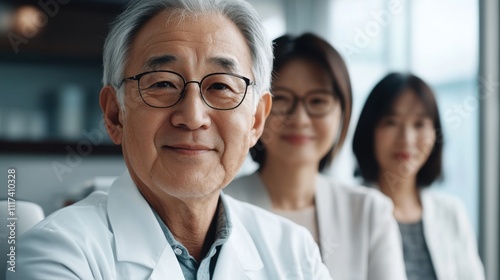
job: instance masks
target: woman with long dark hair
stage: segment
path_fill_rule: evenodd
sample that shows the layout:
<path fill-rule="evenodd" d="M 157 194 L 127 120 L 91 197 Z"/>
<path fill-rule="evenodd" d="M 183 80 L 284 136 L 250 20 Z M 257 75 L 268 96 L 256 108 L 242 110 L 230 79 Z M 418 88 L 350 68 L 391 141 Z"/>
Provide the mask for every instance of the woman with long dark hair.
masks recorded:
<path fill-rule="evenodd" d="M 456 198 L 426 189 L 442 174 L 442 157 L 443 143 L 442 128 L 437 105 L 433 91 L 423 80 L 411 74 L 391 73 L 381 80 L 374 88 L 367 99 L 359 119 L 353 141 L 353 150 L 358 162 L 360 173 L 366 183 L 374 185 L 394 202 L 394 215 L 398 223 L 402 238 L 406 271 L 409 280 L 430 280 L 434 279 L 475 280 L 484 279 L 484 270 L 478 255 L 476 241 L 462 203 Z"/>

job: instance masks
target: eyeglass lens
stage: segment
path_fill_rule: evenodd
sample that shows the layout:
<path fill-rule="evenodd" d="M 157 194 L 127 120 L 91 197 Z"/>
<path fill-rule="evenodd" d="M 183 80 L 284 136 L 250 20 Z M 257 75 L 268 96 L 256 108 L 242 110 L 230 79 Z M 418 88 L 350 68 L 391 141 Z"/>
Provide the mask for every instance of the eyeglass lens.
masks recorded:
<path fill-rule="evenodd" d="M 293 114 L 296 108 L 299 104 L 297 103 L 302 103 L 308 115 L 313 117 L 322 116 L 329 112 L 332 108 L 335 102 L 335 99 L 332 92 L 324 90 L 313 91 L 308 93 L 301 98 L 297 97 L 298 96 L 289 90 L 281 89 L 276 89 L 272 91 L 273 97 L 272 113 L 279 115 L 286 115 Z"/>

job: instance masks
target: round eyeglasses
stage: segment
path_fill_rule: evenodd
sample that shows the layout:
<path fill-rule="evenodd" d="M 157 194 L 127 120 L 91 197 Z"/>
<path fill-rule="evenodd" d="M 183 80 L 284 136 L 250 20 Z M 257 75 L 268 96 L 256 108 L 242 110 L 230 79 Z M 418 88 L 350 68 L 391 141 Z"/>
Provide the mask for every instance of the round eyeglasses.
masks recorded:
<path fill-rule="evenodd" d="M 246 95 L 248 86 L 255 84 L 249 79 L 240 75 L 229 73 L 213 73 L 205 76 L 199 81 L 185 81 L 184 77 L 174 71 L 161 70 L 145 72 L 125 79 L 122 81 L 137 80 L 138 84 L 139 93 L 142 99 L 147 105 L 157 108 L 168 108 L 177 104 L 183 97 L 186 91 L 186 86 L 190 83 L 198 84 L 200 88 L 200 95 L 205 104 L 214 109 L 219 110 L 229 110 L 234 109 L 242 103 Z"/>
<path fill-rule="evenodd" d="M 331 111 L 335 104 L 336 99 L 332 91 L 324 90 L 318 90 L 310 91 L 300 98 L 290 89 L 282 87 L 276 87 L 272 89 L 273 101 L 271 112 L 276 115 L 292 115 L 300 101 L 303 105 L 307 113 L 310 117 L 320 117 L 324 116 Z"/>

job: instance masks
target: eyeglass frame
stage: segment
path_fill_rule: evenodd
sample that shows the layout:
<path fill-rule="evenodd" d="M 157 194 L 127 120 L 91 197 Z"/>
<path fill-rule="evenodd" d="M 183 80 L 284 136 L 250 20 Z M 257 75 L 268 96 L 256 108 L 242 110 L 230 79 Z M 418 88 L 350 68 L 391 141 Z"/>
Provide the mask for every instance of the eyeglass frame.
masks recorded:
<path fill-rule="evenodd" d="M 126 78 L 122 79 L 122 84 L 127 81 L 131 81 L 136 80 L 139 94 L 144 103 L 149 106 L 155 108 L 170 108 L 174 106 L 185 96 L 186 88 L 188 84 L 193 83 L 198 84 L 199 88 L 199 93 L 204 103 L 209 107 L 215 110 L 231 110 L 235 109 L 240 106 L 243 102 L 246 96 L 249 86 L 257 84 L 255 82 L 244 76 L 237 74 L 233 73 L 217 72 L 208 74 L 199 81 L 194 80 L 188 81 L 180 74 L 176 72 L 168 70 L 153 70 L 140 73 L 136 75 Z M 140 81 L 141 77 L 151 73 L 155 73 L 156 72 L 170 73 L 180 77 L 183 81 L 184 85 L 179 95 L 179 99 L 173 104 L 169 106 L 154 106 L 147 103 L 144 99 L 140 86 Z M 241 100 L 236 106 L 229 108 L 217 108 L 212 106 L 206 101 L 202 92 L 201 83 L 208 77 L 221 74 L 228 75 L 242 79 L 246 83 L 245 91 Z"/>
<path fill-rule="evenodd" d="M 285 87 L 276 87 L 271 90 L 271 94 L 278 89 L 279 90 L 284 91 L 289 93 L 293 96 L 293 100 L 292 105 L 288 111 L 281 113 L 277 113 L 271 109 L 271 113 L 275 115 L 290 116 L 294 113 L 298 106 L 299 101 L 304 107 L 304 109 L 309 117 L 314 118 L 320 118 L 326 116 L 334 107 L 334 105 L 328 110 L 321 114 L 311 114 L 308 109 L 308 106 L 306 106 L 304 101 L 311 93 L 318 92 L 323 92 L 329 94 L 333 97 L 334 101 L 337 100 L 337 96 L 335 95 L 333 91 L 323 90 L 312 90 L 305 93 L 302 97 L 298 97 L 295 91 L 289 88 Z"/>

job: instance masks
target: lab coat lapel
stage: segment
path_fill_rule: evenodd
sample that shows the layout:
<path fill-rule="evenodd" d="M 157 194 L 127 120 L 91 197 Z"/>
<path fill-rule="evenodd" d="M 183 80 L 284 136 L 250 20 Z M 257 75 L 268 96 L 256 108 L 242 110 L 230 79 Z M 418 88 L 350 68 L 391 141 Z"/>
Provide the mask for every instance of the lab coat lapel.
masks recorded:
<path fill-rule="evenodd" d="M 108 215 L 115 242 L 117 260 L 123 262 L 136 263 L 152 269 L 152 273 L 149 279 L 184 279 L 181 269 L 173 252 L 151 208 L 139 191 L 133 182 L 128 172 L 126 172 L 115 181 L 111 187 L 108 198 Z"/>
<path fill-rule="evenodd" d="M 339 229 L 339 225 L 334 222 L 340 220 L 331 216 L 334 215 L 338 215 L 337 211 L 335 211 L 335 196 L 332 192 L 333 190 L 326 178 L 325 178 L 320 175 L 316 177 L 316 191 L 315 196 L 316 210 L 319 233 L 321 254 L 323 262 L 328 266 L 335 261 L 334 253 L 338 250 L 340 244 L 336 233 Z"/>
<path fill-rule="evenodd" d="M 149 280 L 179 279 L 180 280 L 185 279 L 177 259 L 171 247 L 166 245 L 161 255 L 156 267 L 154 268 Z"/>
<path fill-rule="evenodd" d="M 446 260 L 450 259 L 446 254 L 446 250 L 436 250 L 436 248 L 441 248 L 440 243 L 443 237 L 441 235 L 441 231 L 438 227 L 439 223 L 436 219 L 436 210 L 430 198 L 429 190 L 425 189 L 420 191 L 420 198 L 422 206 L 422 217 L 424 236 L 431 259 L 436 275 L 438 279 L 452 279 L 447 272 L 442 268 L 449 267 L 445 264 L 443 264 L 441 260 Z"/>
<path fill-rule="evenodd" d="M 246 230 L 242 222 L 234 215 L 232 215 L 233 230 L 227 242 L 222 247 L 217 262 L 213 277 L 213 279 L 222 280 L 245 279 L 255 279 L 258 274 L 264 267 L 260 256 L 255 246 L 254 241 Z"/>

